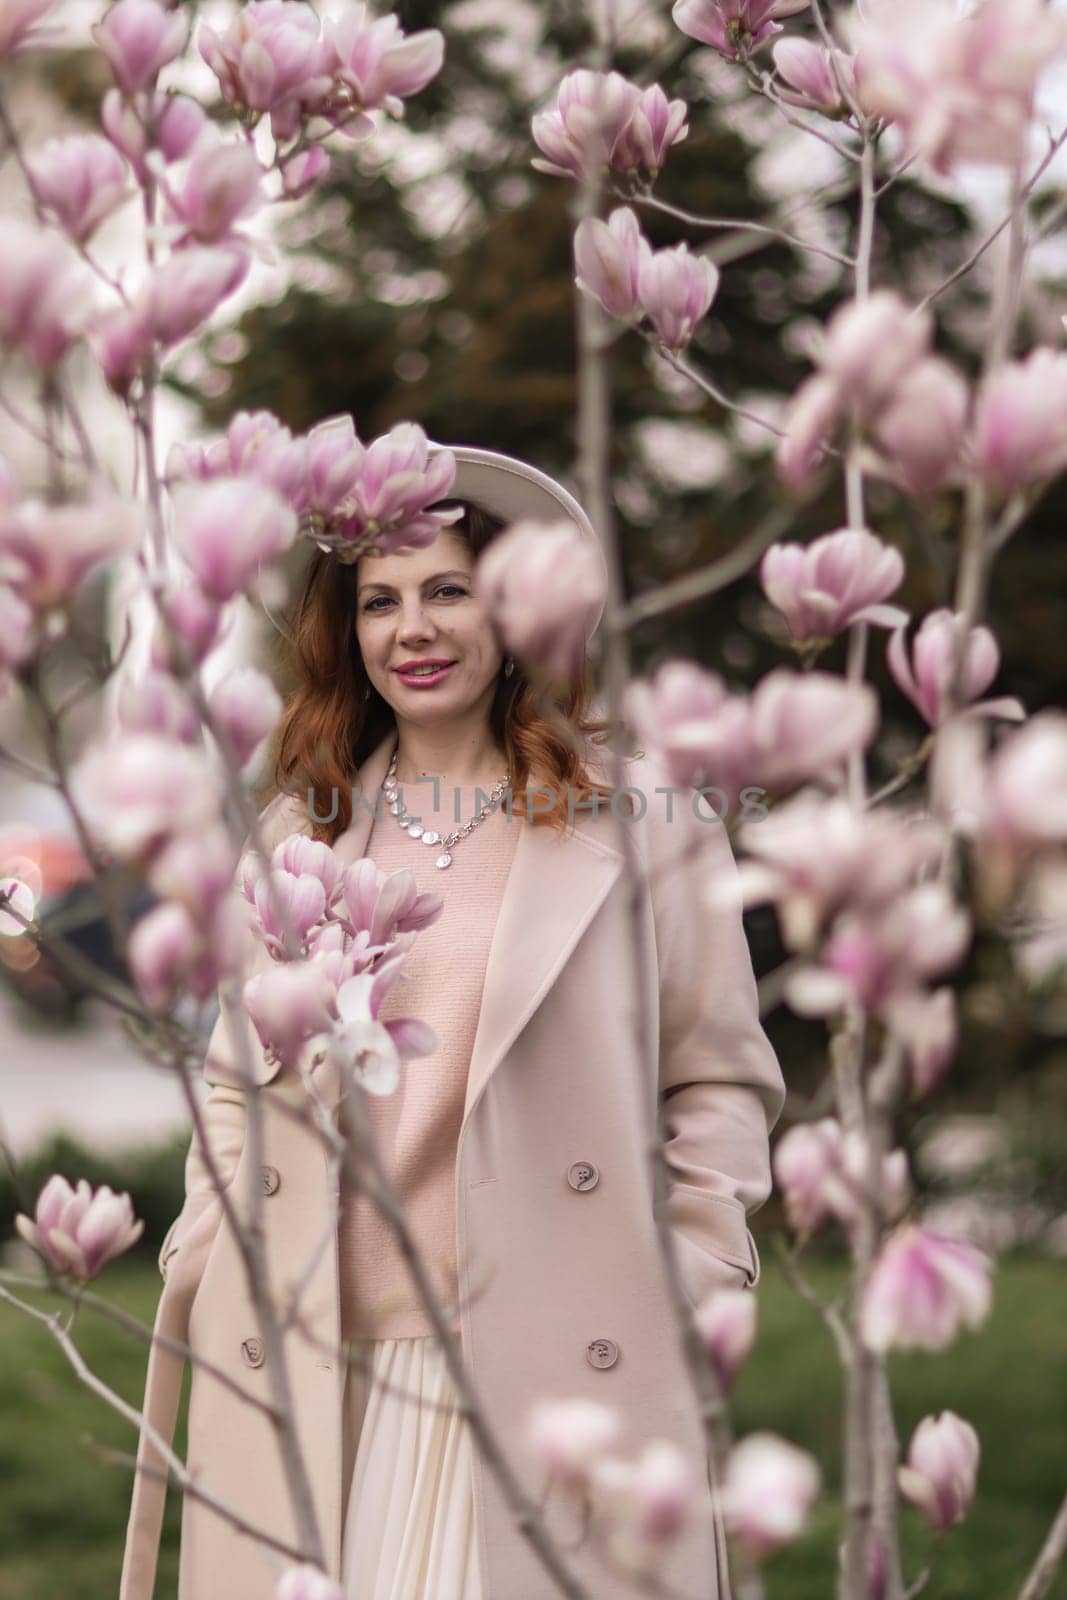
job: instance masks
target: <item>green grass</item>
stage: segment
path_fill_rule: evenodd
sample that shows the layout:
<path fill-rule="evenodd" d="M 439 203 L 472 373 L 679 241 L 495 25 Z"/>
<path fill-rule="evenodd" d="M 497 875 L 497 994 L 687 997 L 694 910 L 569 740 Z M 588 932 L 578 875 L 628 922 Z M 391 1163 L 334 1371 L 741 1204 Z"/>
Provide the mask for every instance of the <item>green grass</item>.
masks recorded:
<path fill-rule="evenodd" d="M 974 1422 L 984 1443 L 978 1499 L 970 1519 L 942 1542 L 924 1600 L 1013 1600 L 1067 1484 L 1067 1282 L 1060 1263 L 1016 1257 L 1000 1264 L 994 1314 L 982 1332 L 962 1336 L 948 1352 L 895 1358 L 895 1392 L 902 1440 L 924 1414 L 949 1407 Z M 0 1308 L 0 1600 L 112 1600 L 117 1593 L 130 1484 L 128 1472 L 101 1459 L 102 1448 L 133 1453 L 133 1431 L 78 1381 L 46 1331 L 4 1306 Z M 815 1452 L 823 1469 L 827 1489 L 808 1536 L 767 1566 L 767 1600 L 833 1600 L 835 1562 L 839 1379 L 819 1317 L 785 1286 L 768 1248 L 760 1291 L 761 1331 L 756 1353 L 737 1384 L 733 1409 L 737 1432 L 769 1427 Z M 90 1312 L 80 1312 L 76 1340 L 94 1371 L 131 1403 L 142 1397 L 145 1351 Z M 159 1289 L 155 1264 L 130 1262 L 108 1270 L 103 1285 L 107 1297 L 150 1323 Z M 170 1495 L 156 1600 L 172 1600 L 176 1590 L 179 1505 Z M 930 1550 L 930 1537 L 913 1512 L 903 1510 L 908 1577 L 915 1575 Z M 822 1291 L 831 1293 L 842 1277 L 835 1265 L 817 1265 L 810 1273 Z M 1067 1574 L 1060 1571 L 1049 1600 L 1067 1600 Z"/>

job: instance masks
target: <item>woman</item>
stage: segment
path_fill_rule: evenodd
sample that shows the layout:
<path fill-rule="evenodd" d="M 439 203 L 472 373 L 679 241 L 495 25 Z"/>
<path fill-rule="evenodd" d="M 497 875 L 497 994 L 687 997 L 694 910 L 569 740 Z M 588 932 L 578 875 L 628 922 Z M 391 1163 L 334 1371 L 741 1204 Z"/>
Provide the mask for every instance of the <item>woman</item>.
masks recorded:
<path fill-rule="evenodd" d="M 316 555 L 295 618 L 296 682 L 278 744 L 281 793 L 264 818 L 269 843 L 300 830 L 328 839 L 343 866 L 368 854 L 386 872 L 406 868 L 445 905 L 404 963 L 410 982 L 396 1013 L 422 1017 L 439 1037 L 435 1054 L 403 1065 L 397 1093 L 367 1105 L 482 1406 L 522 1485 L 594 1600 L 643 1592 L 610 1562 L 573 1502 L 544 1488 L 525 1436 L 531 1406 L 540 1398 L 599 1400 L 620 1413 L 619 1451 L 631 1456 L 653 1437 L 672 1441 L 688 1458 L 699 1493 L 690 1528 L 659 1561 L 658 1578 L 682 1592 L 710 1595 L 716 1569 L 726 1596 L 721 1529 L 713 1515 L 704 1444 L 656 1241 L 648 1147 L 658 1099 L 664 1099 L 670 1219 L 686 1292 L 695 1305 L 715 1286 L 755 1284 L 760 1266 L 745 1216 L 770 1193 L 768 1136 L 783 1104 L 781 1072 L 759 1022 L 755 984 L 738 912 L 712 909 L 700 889 L 735 872 L 724 828 L 644 754 L 626 761 L 627 796 L 615 794 L 583 677 L 546 707 L 497 640 L 470 584 L 477 554 L 504 524 L 525 517 L 572 520 L 584 537 L 595 537 L 578 504 L 557 484 L 522 461 L 452 446 L 458 465 L 452 496 L 466 515 L 422 551 L 343 562 Z M 442 1358 L 390 1234 L 362 1193 L 331 1190 L 322 1142 L 295 1117 L 305 1096 L 297 1073 L 267 1061 L 251 1026 L 247 1032 L 265 1117 L 264 1236 L 273 1282 L 302 1273 L 301 1325 L 285 1335 L 295 1415 L 329 1571 L 362 1600 L 538 1600 L 555 1591 L 455 1410 Z M 194 1139 L 186 1172 L 187 1200 L 164 1245 L 158 1330 L 187 1340 L 216 1370 L 196 1367 L 190 1391 L 188 1465 L 198 1484 L 284 1544 L 296 1538 L 281 1456 L 267 1416 L 234 1390 L 269 1395 L 262 1342 L 233 1241 Z M 180 1600 L 261 1597 L 285 1563 L 186 1493 L 182 1521 Z M 217 1165 L 237 1198 L 243 1193 L 244 1101 L 221 1022 L 208 1048 L 206 1121 Z M 156 1481 L 139 1473 L 128 1533 L 121 1600 L 150 1600 L 163 1496 Z M 172 1432 L 183 1363 L 154 1345 L 144 1409 L 165 1438 Z M 643 877 L 637 908 L 644 1004 L 636 1008 L 627 881 L 617 815 L 629 829 Z M 348 1105 L 335 1072 L 319 1089 L 344 1129 Z M 474 820 L 479 795 L 495 788 L 513 801 Z M 383 788 L 421 832 L 375 801 Z M 323 1220 L 336 1205 L 341 1221 L 323 1251 Z M 643 1017 L 652 1048 L 639 1051 L 634 1034 Z M 142 1438 L 139 1464 L 158 1459 Z"/>

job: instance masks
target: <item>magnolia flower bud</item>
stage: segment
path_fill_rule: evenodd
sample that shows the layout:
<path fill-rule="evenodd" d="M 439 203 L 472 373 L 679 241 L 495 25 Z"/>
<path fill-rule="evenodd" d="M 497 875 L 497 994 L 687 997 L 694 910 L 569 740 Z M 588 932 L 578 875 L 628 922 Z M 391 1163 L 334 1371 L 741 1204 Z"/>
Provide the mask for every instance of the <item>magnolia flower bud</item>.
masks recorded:
<path fill-rule="evenodd" d="M 38 202 L 54 216 L 65 233 L 79 244 L 84 244 L 104 219 L 122 203 L 130 192 L 126 167 L 117 151 L 107 139 L 98 134 L 77 134 L 51 140 L 26 155 Z"/>
<path fill-rule="evenodd" d="M 474 590 L 500 632 L 508 649 L 523 661 L 536 663 L 557 678 L 575 676 L 581 669 L 587 642 L 601 614 L 606 596 L 606 572 L 599 544 L 579 532 L 571 522 L 545 523 L 528 520 L 513 524 L 481 553 L 474 570 Z"/>
<path fill-rule="evenodd" d="M 91 29 L 97 44 L 111 65 L 117 84 L 127 95 L 146 88 L 162 68 L 184 51 L 187 35 L 187 19 L 184 12 L 167 10 L 155 0 L 117 0 L 100 23 Z"/>
<path fill-rule="evenodd" d="M 219 601 L 227 601 L 250 588 L 262 568 L 290 546 L 297 530 L 297 517 L 273 489 L 250 478 L 220 478 L 207 483 L 182 483 L 174 490 L 175 540 L 205 594 Z"/>
<path fill-rule="evenodd" d="M 622 320 L 638 320 L 642 311 L 638 293 L 638 276 L 642 261 L 651 256 L 651 248 L 641 233 L 637 218 L 629 207 L 619 207 L 612 212 L 606 223 L 596 218 L 587 218 L 578 224 L 574 240 L 574 257 L 577 270 L 576 283 L 583 293 L 598 301 L 609 315 Z"/>
<path fill-rule="evenodd" d="M 937 1350 L 950 1344 L 962 1326 L 976 1327 L 986 1320 L 992 1301 L 991 1272 L 988 1258 L 970 1243 L 949 1238 L 914 1224 L 906 1224 L 889 1237 L 876 1259 L 862 1297 L 859 1315 L 859 1333 L 865 1344 L 875 1350 L 918 1347 Z"/>
<path fill-rule="evenodd" d="M 568 1401 L 541 1401 L 530 1412 L 527 1433 L 527 1443 L 539 1465 L 552 1481 L 571 1488 L 587 1485 L 591 1471 L 615 1442 L 620 1432 L 620 1419 L 615 1411 L 597 1402 L 576 1399 Z"/>
<path fill-rule="evenodd" d="M 210 709 L 228 741 L 240 768 L 247 766 L 280 719 L 283 708 L 282 700 L 269 677 L 253 668 L 244 668 L 230 674 L 221 681 L 210 697 Z"/>
<path fill-rule="evenodd" d="M 128 1193 L 116 1194 L 105 1184 L 94 1191 L 86 1179 L 79 1179 L 75 1190 L 63 1176 L 54 1173 L 39 1193 L 33 1220 L 20 1212 L 15 1219 L 16 1231 L 59 1273 L 69 1273 L 84 1282 L 94 1278 L 106 1263 L 131 1248 L 144 1231 L 144 1220 L 136 1220 Z"/>
<path fill-rule="evenodd" d="M 756 1297 L 750 1290 L 722 1288 L 712 1292 L 696 1312 L 696 1321 L 721 1389 L 727 1394 L 752 1349 L 756 1335 L 757 1307 Z"/>
<path fill-rule="evenodd" d="M 901 1493 L 917 1507 L 924 1519 L 936 1532 L 944 1532 L 964 1519 L 974 1499 L 980 1455 L 980 1442 L 975 1429 L 955 1413 L 947 1410 L 935 1416 L 928 1416 L 919 1423 L 909 1444 L 906 1463 L 897 1471 Z"/>
<path fill-rule="evenodd" d="M 722 1510 L 728 1529 L 753 1560 L 761 1561 L 802 1533 L 809 1511 L 821 1487 L 820 1471 L 812 1456 L 769 1432 L 755 1432 L 744 1439 L 729 1453 L 722 1488 Z"/>
<path fill-rule="evenodd" d="M 866 621 L 881 626 L 900 626 L 908 617 L 901 609 L 880 604 L 904 581 L 904 563 L 901 554 L 865 529 L 845 528 L 817 539 L 807 546 L 777 543 L 767 549 L 760 564 L 760 579 L 767 598 L 785 615 L 793 641 L 799 644 L 834 636 L 855 623 Z"/>

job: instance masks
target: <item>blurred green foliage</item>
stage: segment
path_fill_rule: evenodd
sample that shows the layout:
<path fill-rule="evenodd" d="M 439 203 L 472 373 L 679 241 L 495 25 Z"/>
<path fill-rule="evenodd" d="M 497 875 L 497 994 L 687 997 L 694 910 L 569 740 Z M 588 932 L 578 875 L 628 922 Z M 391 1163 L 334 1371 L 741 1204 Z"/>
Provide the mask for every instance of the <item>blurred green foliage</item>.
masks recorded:
<path fill-rule="evenodd" d="M 1067 1392 L 1067 1347 L 1061 1335 L 1067 1312 L 1067 1286 L 1061 1264 L 1015 1254 L 999 1264 L 993 1317 L 979 1335 L 964 1335 L 945 1353 L 898 1356 L 893 1363 L 899 1429 L 905 1446 L 916 1423 L 932 1409 L 952 1408 L 977 1426 L 983 1446 L 978 1498 L 969 1520 L 941 1541 L 926 1600 L 1005 1600 L 1016 1594 L 1063 1493 L 1064 1430 L 1055 1396 Z M 5 1353 L 0 1383 L 0 1600 L 102 1600 L 117 1593 L 130 1488 L 126 1469 L 102 1461 L 103 1449 L 133 1453 L 133 1430 L 79 1383 L 57 1346 L 40 1326 L 0 1305 L 0 1337 Z M 759 1288 L 761 1336 L 733 1394 L 732 1412 L 738 1434 L 769 1427 L 815 1453 L 824 1473 L 825 1490 L 808 1534 L 766 1568 L 768 1600 L 826 1600 L 833 1588 L 837 1518 L 839 1378 L 819 1316 L 786 1286 L 769 1243 L 764 1243 L 764 1275 Z M 132 1404 L 141 1401 L 145 1351 L 98 1315 L 82 1309 L 74 1335 L 94 1371 Z M 156 1270 L 127 1260 L 108 1269 L 98 1288 L 108 1298 L 150 1325 L 159 1288 Z M 156 1600 L 175 1600 L 180 1519 L 180 1497 L 169 1495 Z M 907 1577 L 913 1578 L 931 1551 L 932 1538 L 913 1511 L 902 1508 Z M 839 1293 L 844 1275 L 840 1264 L 816 1260 L 807 1271 L 823 1296 Z M 1065 1600 L 1067 1574 L 1061 1571 L 1046 1600 Z M 55 1297 L 33 1295 L 41 1309 L 62 1309 Z M 176 1445 L 184 1450 L 184 1409 Z"/>

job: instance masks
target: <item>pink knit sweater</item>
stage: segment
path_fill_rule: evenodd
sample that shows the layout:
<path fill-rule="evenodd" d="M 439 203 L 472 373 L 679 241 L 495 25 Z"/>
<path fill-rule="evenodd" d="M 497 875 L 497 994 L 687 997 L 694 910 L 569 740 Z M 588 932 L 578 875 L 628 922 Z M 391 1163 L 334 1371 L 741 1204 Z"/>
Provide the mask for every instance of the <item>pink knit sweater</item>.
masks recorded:
<path fill-rule="evenodd" d="M 409 1016 L 428 1022 L 439 1039 L 438 1051 L 428 1057 L 401 1063 L 398 1087 L 389 1097 L 365 1096 L 388 1172 L 398 1190 L 439 1299 L 455 1308 L 456 1276 L 454 1173 L 469 1066 L 478 1023 L 489 949 L 523 819 L 497 810 L 454 847 L 452 866 L 442 871 L 433 865 L 441 848 L 425 846 L 404 832 L 383 804 L 382 820 L 373 822 L 365 852 L 385 873 L 412 868 L 418 888 L 441 896 L 445 905 L 436 923 L 421 931 L 381 1012 L 383 1020 Z M 392 1234 L 369 1196 L 349 1188 L 347 1178 L 342 1186 L 339 1243 L 343 1338 L 410 1338 L 432 1333 Z M 405 797 L 413 813 L 444 836 L 473 815 L 477 798 L 474 787 L 460 787 L 458 821 L 454 787 L 440 783 L 440 809 L 435 812 L 433 784 L 410 785 Z M 459 1330 L 459 1315 L 453 1308 L 452 1328 Z"/>

